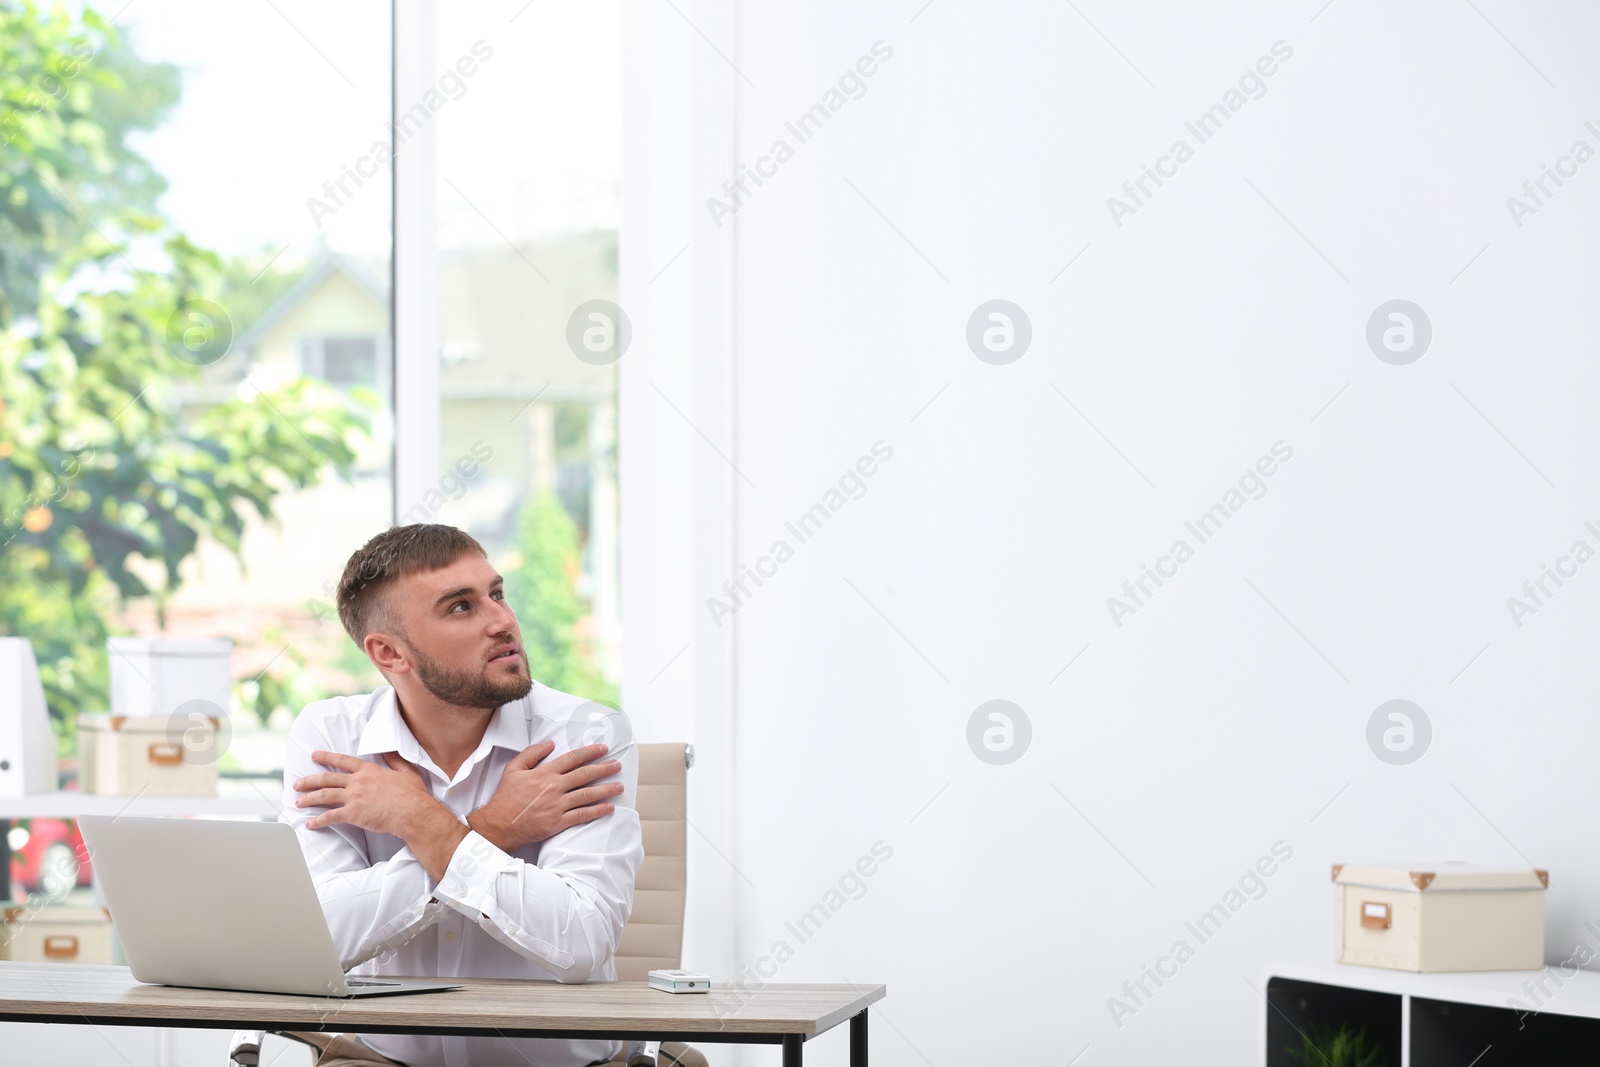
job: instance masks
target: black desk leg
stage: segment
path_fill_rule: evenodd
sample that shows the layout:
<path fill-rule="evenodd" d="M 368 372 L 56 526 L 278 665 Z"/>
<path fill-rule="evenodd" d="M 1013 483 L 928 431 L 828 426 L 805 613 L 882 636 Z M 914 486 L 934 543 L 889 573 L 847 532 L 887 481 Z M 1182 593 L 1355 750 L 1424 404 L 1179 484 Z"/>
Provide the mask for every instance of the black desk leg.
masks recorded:
<path fill-rule="evenodd" d="M 803 1039 L 800 1035 L 790 1034 L 782 1036 L 783 1067 L 802 1067 L 803 1045 Z"/>
<path fill-rule="evenodd" d="M 864 1009 L 850 1019 L 850 1067 L 868 1067 L 868 1011 Z"/>

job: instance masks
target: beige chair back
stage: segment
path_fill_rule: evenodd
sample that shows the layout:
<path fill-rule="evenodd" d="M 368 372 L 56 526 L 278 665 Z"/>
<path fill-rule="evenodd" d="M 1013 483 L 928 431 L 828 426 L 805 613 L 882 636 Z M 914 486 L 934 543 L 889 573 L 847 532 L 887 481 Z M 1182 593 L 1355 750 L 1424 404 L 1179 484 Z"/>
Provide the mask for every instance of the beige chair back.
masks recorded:
<path fill-rule="evenodd" d="M 687 772 L 693 752 L 685 743 L 638 744 L 639 768 L 637 806 L 643 833 L 644 857 L 637 876 L 632 911 L 615 955 L 619 981 L 645 981 L 650 969 L 680 967 L 686 894 L 687 795 Z"/>

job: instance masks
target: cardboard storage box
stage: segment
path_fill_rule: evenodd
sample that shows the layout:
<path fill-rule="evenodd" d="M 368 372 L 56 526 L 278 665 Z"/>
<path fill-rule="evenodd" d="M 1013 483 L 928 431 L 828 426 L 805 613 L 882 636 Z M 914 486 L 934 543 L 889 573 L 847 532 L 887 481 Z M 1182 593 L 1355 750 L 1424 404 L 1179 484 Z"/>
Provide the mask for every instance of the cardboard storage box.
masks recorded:
<path fill-rule="evenodd" d="M 183 639 L 109 638 L 107 642 L 111 684 L 110 711 L 119 716 L 172 716 L 191 701 L 203 701 L 217 710 L 201 709 L 204 714 L 221 714 L 230 706 L 231 681 L 229 665 L 234 643 L 229 639 L 201 640 Z"/>
<path fill-rule="evenodd" d="M 94 907 L 48 906 L 33 908 L 16 905 L 0 905 L 0 962 L 52 962 L 108 965 L 112 963 L 112 925 L 108 910 Z"/>
<path fill-rule="evenodd" d="M 188 725 L 163 717 L 136 717 L 96 714 L 79 716 L 78 731 L 80 791 L 87 794 L 122 796 L 215 796 L 218 778 L 216 751 L 218 720 L 210 717 Z"/>
<path fill-rule="evenodd" d="M 1545 870 L 1452 863 L 1404 865 L 1335 865 L 1332 872 L 1336 890 L 1336 959 L 1340 962 L 1418 972 L 1529 970 L 1544 967 L 1544 907 L 1548 876 Z"/>

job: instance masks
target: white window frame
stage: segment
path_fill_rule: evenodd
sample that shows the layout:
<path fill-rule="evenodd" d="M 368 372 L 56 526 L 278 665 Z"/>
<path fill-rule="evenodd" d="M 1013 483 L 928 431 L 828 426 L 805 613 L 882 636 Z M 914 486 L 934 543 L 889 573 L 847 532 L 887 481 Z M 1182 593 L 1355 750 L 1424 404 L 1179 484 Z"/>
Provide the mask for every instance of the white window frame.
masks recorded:
<path fill-rule="evenodd" d="M 392 235 L 390 313 L 393 360 L 394 459 L 393 518 L 395 523 L 438 482 L 441 458 L 439 281 L 436 188 L 437 123 L 425 123 L 392 158 Z M 436 0 L 391 0 L 393 38 L 391 116 L 399 110 L 400 101 L 417 101 L 434 85 L 435 71 Z"/>
<path fill-rule="evenodd" d="M 623 185 L 636 191 L 624 197 L 618 299 L 637 325 L 650 324 L 649 362 L 631 355 L 618 366 L 618 430 L 622 443 L 618 448 L 620 494 L 630 499 L 619 518 L 624 633 L 653 636 L 659 656 L 624 656 L 622 701 L 643 735 L 691 740 L 700 755 L 689 815 L 700 835 L 689 840 L 691 883 L 685 930 L 686 951 L 705 965 L 732 974 L 741 958 L 737 925 L 727 920 L 741 911 L 734 814 L 740 619 L 719 630 L 709 620 L 698 599 L 734 572 L 739 559 L 738 522 L 739 486 L 726 458 L 700 439 L 723 441 L 737 462 L 737 218 L 719 228 L 704 209 L 704 196 L 737 170 L 741 91 L 737 80 L 739 0 L 692 0 L 692 32 L 674 5 L 625 6 L 623 24 Z M 390 300 L 394 359 L 395 522 L 437 484 L 441 461 L 441 344 L 436 190 L 437 123 L 427 123 L 392 160 L 393 212 Z M 391 109 L 422 97 L 434 84 L 437 0 L 392 0 L 393 74 Z M 714 856 L 701 847 L 700 838 L 723 843 Z"/>

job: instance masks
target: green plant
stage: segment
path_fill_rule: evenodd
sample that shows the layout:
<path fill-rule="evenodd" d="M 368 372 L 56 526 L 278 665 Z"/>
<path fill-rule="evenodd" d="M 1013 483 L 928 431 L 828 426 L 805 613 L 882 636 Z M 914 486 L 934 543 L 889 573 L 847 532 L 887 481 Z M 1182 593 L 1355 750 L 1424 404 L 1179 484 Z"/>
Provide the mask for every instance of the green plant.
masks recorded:
<path fill-rule="evenodd" d="M 181 95 L 178 69 L 140 60 L 109 22 L 91 9 L 42 11 L 32 0 L 0 0 L 0 632 L 32 639 L 53 720 L 67 752 L 76 712 L 106 706 L 106 641 L 116 612 L 134 599 L 151 598 L 163 627 L 167 602 L 180 585 L 180 568 L 207 538 L 242 558 L 246 511 L 274 523 L 274 500 L 351 464 L 368 421 L 328 386 L 306 380 L 230 398 L 190 417 L 182 412 L 181 393 L 202 374 L 189 340 L 195 300 L 221 304 L 222 329 L 241 324 L 226 304 L 243 270 L 189 241 L 158 209 L 166 183 L 128 143 L 128 135 L 157 126 Z M 267 678 L 256 706 L 263 715 L 274 693 Z"/>
<path fill-rule="evenodd" d="M 1336 1027 L 1310 1027 L 1301 1031 L 1302 1043 L 1298 1049 L 1292 1046 L 1287 1047 L 1288 1055 L 1302 1067 L 1387 1067 L 1381 1047 L 1369 1040 L 1366 1029 L 1352 1030 L 1347 1024 Z"/>
<path fill-rule="evenodd" d="M 617 702 L 617 690 L 595 671 L 575 631 L 586 610 L 574 587 L 581 563 L 578 529 L 552 492 L 542 491 L 525 505 L 519 516 L 515 541 L 516 558 L 507 575 L 507 599 L 518 618 L 532 677 L 547 686 L 614 706 Z"/>

